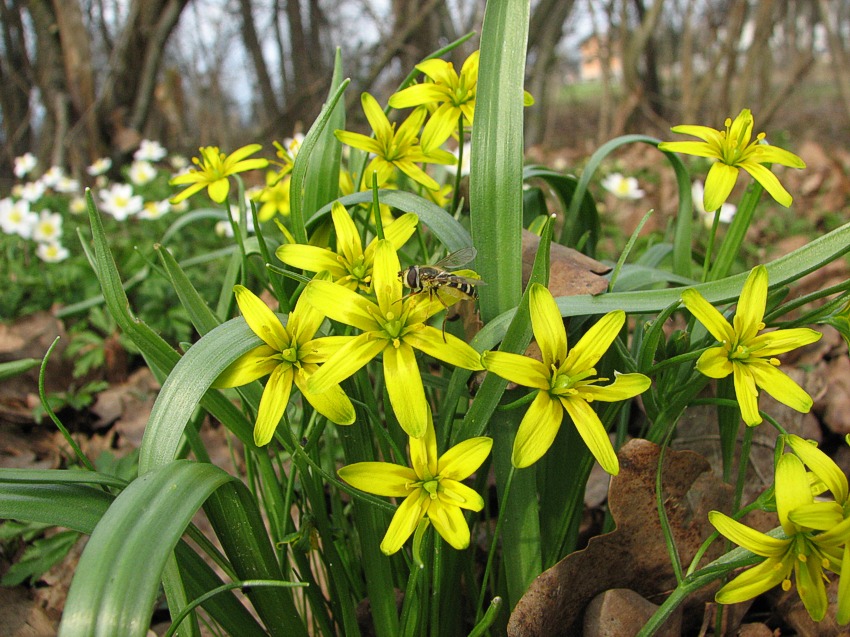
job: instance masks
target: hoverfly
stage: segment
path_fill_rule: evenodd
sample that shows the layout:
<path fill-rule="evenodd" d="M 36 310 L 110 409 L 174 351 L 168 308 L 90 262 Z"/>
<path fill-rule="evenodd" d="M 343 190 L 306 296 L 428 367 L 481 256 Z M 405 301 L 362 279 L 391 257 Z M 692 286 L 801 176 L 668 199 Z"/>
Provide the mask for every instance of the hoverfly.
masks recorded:
<path fill-rule="evenodd" d="M 472 261 L 476 255 L 476 249 L 470 246 L 459 250 L 448 255 L 433 265 L 412 265 L 399 272 L 398 276 L 404 286 L 411 290 L 410 296 L 427 292 L 430 300 L 435 296 L 447 310 L 448 308 L 443 296 L 449 297 L 461 300 L 475 300 L 478 296 L 475 286 L 486 284 L 481 280 L 452 273 L 447 270 L 458 268 Z M 442 331 L 445 342 L 445 330 L 446 316 L 443 321 Z"/>

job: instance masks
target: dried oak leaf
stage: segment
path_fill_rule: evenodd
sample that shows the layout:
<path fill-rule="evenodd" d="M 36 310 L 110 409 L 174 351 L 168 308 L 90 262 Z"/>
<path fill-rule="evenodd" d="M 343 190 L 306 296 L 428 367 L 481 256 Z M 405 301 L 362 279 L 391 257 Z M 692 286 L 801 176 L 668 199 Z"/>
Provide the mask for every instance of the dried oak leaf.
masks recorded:
<path fill-rule="evenodd" d="M 635 439 L 626 444 L 619 452 L 620 473 L 611 480 L 608 503 L 617 528 L 610 533 L 592 538 L 585 549 L 574 553 L 537 577 L 513 610 L 508 625 L 508 635 L 528 637 L 541 636 L 554 637 L 580 634 L 582 615 L 586 606 L 600 592 L 616 588 L 627 588 L 659 603 L 676 585 L 657 514 L 655 494 L 655 476 L 660 448 L 647 440 Z M 663 482 L 665 507 L 682 563 L 688 564 L 702 542 L 713 530 L 707 519 L 708 510 L 729 510 L 732 500 L 732 488 L 713 475 L 707 460 L 692 452 L 667 450 L 664 457 Z M 715 591 L 709 587 L 696 593 L 692 601 L 702 605 Z M 722 543 L 714 543 L 704 560 L 709 561 L 717 557 L 722 550 Z"/>
<path fill-rule="evenodd" d="M 602 276 L 612 269 L 608 266 L 571 248 L 552 242 L 550 249 L 550 269 L 549 288 L 554 297 L 602 293 L 607 289 L 608 281 Z M 539 243 L 540 237 L 523 229 L 522 240 L 523 284 L 526 285 L 529 279 Z"/>

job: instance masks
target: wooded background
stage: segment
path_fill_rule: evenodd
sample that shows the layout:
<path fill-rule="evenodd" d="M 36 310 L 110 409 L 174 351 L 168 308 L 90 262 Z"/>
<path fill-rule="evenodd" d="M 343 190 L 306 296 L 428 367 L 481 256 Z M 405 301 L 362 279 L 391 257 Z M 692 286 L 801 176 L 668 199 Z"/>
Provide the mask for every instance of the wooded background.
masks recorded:
<path fill-rule="evenodd" d="M 227 150 L 254 141 L 279 140 L 309 126 L 326 96 L 336 47 L 341 48 L 345 75 L 353 79 L 346 98 L 351 105 L 366 89 L 384 101 L 415 63 L 436 49 L 481 26 L 485 0 L 1 0 L 0 5 L 0 109 L 0 175 L 9 175 L 12 158 L 32 150 L 44 165 L 62 165 L 78 178 L 95 158 L 108 155 L 121 164 L 145 137 L 159 140 L 170 150 L 192 154 L 200 144 L 217 144 Z M 583 140 L 601 141 L 626 131 L 661 133 L 678 122 L 718 125 L 745 106 L 755 111 L 760 131 L 784 116 L 824 117 L 825 136 L 841 144 L 850 128 L 850 3 L 838 0 L 533 0 L 526 85 L 538 103 L 527 111 L 526 143 L 573 144 Z M 475 36 L 451 55 L 457 67 L 478 44 Z M 579 121 L 569 115 L 583 108 L 587 116 Z M 829 103 L 829 113 L 817 110 Z"/>

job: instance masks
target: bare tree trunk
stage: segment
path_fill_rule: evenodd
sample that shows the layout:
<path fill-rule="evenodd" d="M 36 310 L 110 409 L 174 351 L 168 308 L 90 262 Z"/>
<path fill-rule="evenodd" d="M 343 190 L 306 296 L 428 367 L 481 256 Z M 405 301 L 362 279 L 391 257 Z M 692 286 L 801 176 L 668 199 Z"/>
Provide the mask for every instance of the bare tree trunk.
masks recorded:
<path fill-rule="evenodd" d="M 827 32 L 829 52 L 832 59 L 831 65 L 846 113 L 850 118 L 850 59 L 844 46 L 841 36 L 843 26 L 840 21 L 840 17 L 834 18 L 830 4 L 827 0 L 819 0 L 819 7 L 821 15 L 821 23 Z"/>
<path fill-rule="evenodd" d="M 42 102 L 46 110 L 40 137 L 40 146 L 36 153 L 41 159 L 48 157 L 51 165 L 64 165 L 65 153 L 65 139 L 64 134 L 69 117 L 67 95 L 65 91 L 61 47 L 52 6 L 49 0 L 29 0 L 28 10 L 33 23 L 36 49 L 35 66 L 35 82 L 43 97 Z"/>
<path fill-rule="evenodd" d="M 529 36 L 529 57 L 533 60 L 529 75 L 529 82 L 527 88 L 535 98 L 536 103 L 535 107 L 527 111 L 525 131 L 526 144 L 530 145 L 539 143 L 544 139 L 548 101 L 548 89 L 550 85 L 550 75 L 556 59 L 556 47 L 563 36 L 564 25 L 573 8 L 574 0 L 543 0 L 537 7 L 530 19 Z"/>
<path fill-rule="evenodd" d="M 425 11 L 420 0 L 392 0 L 392 13 L 395 33 L 406 33 L 407 35 L 398 51 L 398 55 L 404 75 L 436 47 L 439 38 L 440 16 L 441 5 L 445 5 L 443 0 L 437 3 L 428 3 L 429 10 Z M 410 30 L 409 25 L 415 23 L 419 26 Z"/>
<path fill-rule="evenodd" d="M 252 60 L 261 97 L 263 110 L 261 118 L 261 122 L 269 121 L 277 117 L 279 110 L 275 93 L 261 47 L 254 20 L 251 0 L 240 0 L 240 8 L 242 20 L 242 34 L 244 44 Z"/>
<path fill-rule="evenodd" d="M 64 83 L 70 103 L 73 122 L 73 135 L 66 142 L 70 154 L 69 163 L 77 171 L 103 154 L 106 149 L 99 131 L 94 108 L 95 104 L 95 90 L 91 50 L 89 44 L 90 38 L 83 21 L 82 12 L 79 3 L 65 0 L 53 0 L 53 5 L 62 53 L 62 59 L 64 70 Z"/>
<path fill-rule="evenodd" d="M 623 48 L 623 86 L 625 95 L 618 108 L 611 131 L 611 135 L 620 135 L 627 127 L 628 121 L 644 100 L 658 100 L 659 86 L 655 64 L 654 54 L 651 50 L 653 45 L 652 35 L 658 24 L 664 4 L 664 0 L 656 0 L 648 11 L 643 9 L 642 0 L 634 0 L 636 6 L 640 7 L 639 12 L 640 22 L 636 29 L 629 31 L 627 23 L 626 0 L 623 0 L 621 7 L 621 40 Z M 650 66 L 641 74 L 638 62 L 642 57 Z"/>
<path fill-rule="evenodd" d="M 0 5 L 0 25 L 2 25 L 2 44 L 5 55 L 0 60 L 0 86 L 5 87 L 0 93 L 0 108 L 2 112 L 5 155 L 0 161 L 4 168 L 3 172 L 11 172 L 11 162 L 13 158 L 31 150 L 33 140 L 29 109 L 29 93 L 32 82 L 31 75 L 31 68 L 27 53 L 20 8 L 15 1 L 11 7 L 3 1 Z"/>
<path fill-rule="evenodd" d="M 97 103 L 98 119 L 106 130 L 115 154 L 122 155 L 130 152 L 141 134 L 149 116 L 158 72 L 167 40 L 177 23 L 188 0 L 132 0 L 127 20 L 111 54 L 109 71 Z"/>

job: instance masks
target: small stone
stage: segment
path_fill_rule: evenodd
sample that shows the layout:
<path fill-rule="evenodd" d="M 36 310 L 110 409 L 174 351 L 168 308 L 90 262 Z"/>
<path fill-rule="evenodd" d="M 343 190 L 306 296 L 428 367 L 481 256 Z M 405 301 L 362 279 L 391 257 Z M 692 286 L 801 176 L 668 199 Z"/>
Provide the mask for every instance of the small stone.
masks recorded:
<path fill-rule="evenodd" d="M 585 637 L 634 637 L 659 607 L 630 589 L 610 589 L 596 596 L 586 608 L 582 632 Z M 679 608 L 660 628 L 655 634 L 658 637 L 675 637 L 681 634 L 681 611 Z"/>

